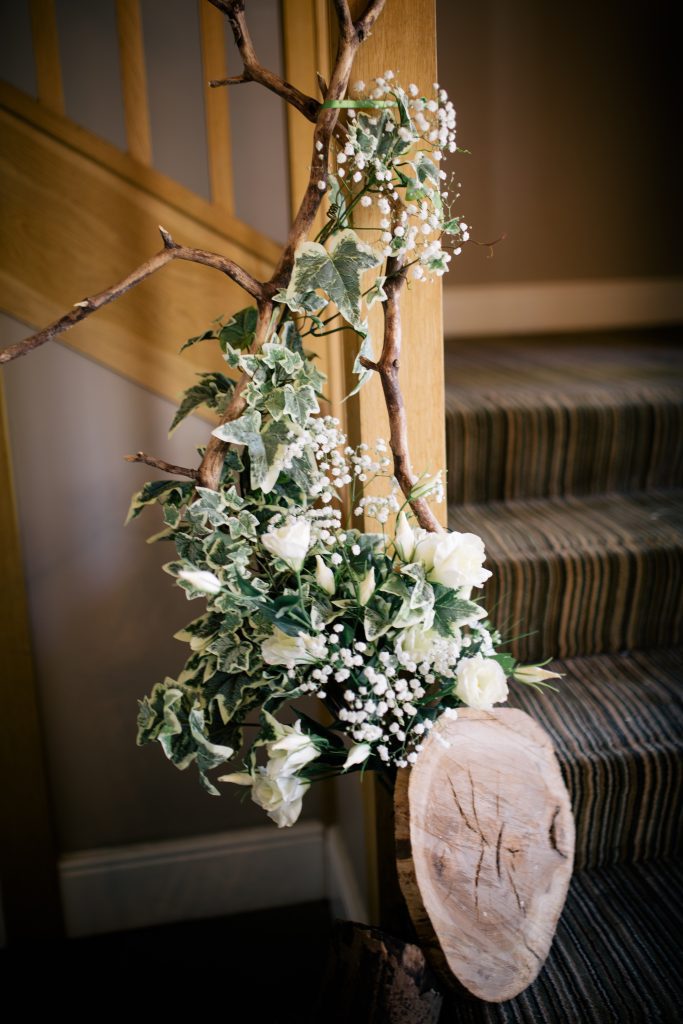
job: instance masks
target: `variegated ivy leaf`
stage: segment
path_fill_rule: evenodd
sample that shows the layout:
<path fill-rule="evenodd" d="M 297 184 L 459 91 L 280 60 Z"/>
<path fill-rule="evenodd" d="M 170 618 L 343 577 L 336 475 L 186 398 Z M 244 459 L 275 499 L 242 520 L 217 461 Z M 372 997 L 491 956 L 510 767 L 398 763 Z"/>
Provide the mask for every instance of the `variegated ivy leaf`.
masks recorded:
<path fill-rule="evenodd" d="M 360 241 L 354 231 L 345 230 L 337 234 L 335 247 L 329 252 L 318 242 L 305 242 L 297 249 L 294 268 L 287 292 L 288 299 L 300 301 L 311 292 L 322 290 L 337 306 L 340 313 L 351 326 L 364 333 L 366 329 L 361 319 L 361 276 L 364 270 L 377 266 L 380 260 L 370 247 Z"/>
<path fill-rule="evenodd" d="M 480 606 L 476 603 L 458 598 L 455 591 L 450 588 L 444 587 L 438 584 L 431 584 L 435 593 L 434 612 L 434 628 L 441 636 L 451 637 L 454 631 L 462 620 L 476 614 L 480 611 Z"/>
<path fill-rule="evenodd" d="M 383 287 L 386 280 L 386 276 L 379 275 L 366 295 L 366 300 L 368 308 L 371 308 L 375 301 L 383 302 L 387 300 L 387 295 Z"/>
<path fill-rule="evenodd" d="M 366 335 L 363 340 L 353 365 L 353 371 L 359 378 L 357 383 L 344 400 L 357 394 L 364 385 L 370 378 L 374 371 L 365 367 L 361 362 L 361 356 L 374 362 L 374 354 L 373 343 L 370 335 Z"/>
<path fill-rule="evenodd" d="M 301 293 L 291 293 L 290 295 L 288 291 L 280 290 L 273 296 L 273 300 L 287 305 L 292 312 L 303 315 L 316 314 L 322 311 L 328 303 L 327 300 L 318 295 L 315 291 L 309 291 Z"/>
<path fill-rule="evenodd" d="M 154 740 L 159 741 L 166 756 L 179 770 L 184 770 L 196 758 L 196 746 L 186 727 L 190 708 L 194 702 L 194 693 L 184 686 L 175 684 L 174 680 L 168 679 L 163 684 L 159 683 L 155 684 L 150 695 L 139 702 L 137 744 L 141 746 L 145 743 Z"/>
<path fill-rule="evenodd" d="M 176 413 L 172 422 L 169 433 L 170 437 L 179 424 L 196 408 L 201 405 L 205 405 L 219 413 L 223 412 L 234 390 L 234 382 L 220 372 L 199 373 L 200 382 L 185 390 L 183 400 Z"/>
<path fill-rule="evenodd" d="M 384 634 L 395 625 L 393 618 L 393 609 L 391 603 L 375 595 L 371 605 L 366 606 L 364 616 L 364 629 L 367 640 L 372 641 L 376 639 Z"/>
<path fill-rule="evenodd" d="M 303 360 L 301 355 L 282 344 L 276 334 L 274 341 L 263 344 L 258 357 L 269 367 L 274 370 L 281 370 L 286 377 L 294 377 L 303 369 Z"/>
<path fill-rule="evenodd" d="M 261 434 L 262 417 L 260 412 L 254 409 L 250 409 L 237 419 L 223 424 L 213 430 L 212 434 L 225 442 L 243 445 L 248 449 L 251 467 L 251 488 L 259 487 L 259 483 L 254 481 L 263 477 L 268 467 L 265 448 Z"/>
<path fill-rule="evenodd" d="M 179 508 L 193 491 L 194 485 L 192 481 L 153 481 L 146 483 L 142 489 L 133 496 L 125 524 L 138 516 L 144 507 L 156 503 L 163 505 L 171 504 Z"/>
<path fill-rule="evenodd" d="M 228 322 L 219 332 L 219 341 L 224 353 L 229 346 L 234 349 L 243 350 L 250 348 L 253 342 L 257 323 L 257 311 L 255 307 L 251 306 L 243 309 L 234 314 Z"/>
<path fill-rule="evenodd" d="M 207 777 L 206 772 L 232 758 L 235 752 L 232 748 L 211 742 L 206 734 L 206 728 L 204 710 L 196 703 L 188 715 L 191 735 L 196 745 L 196 757 L 201 785 L 212 795 L 220 796 L 220 792 Z"/>
<path fill-rule="evenodd" d="M 418 156 L 416 167 L 418 179 L 423 184 L 430 180 L 438 187 L 439 181 L 439 173 L 435 165 L 422 151 Z"/>

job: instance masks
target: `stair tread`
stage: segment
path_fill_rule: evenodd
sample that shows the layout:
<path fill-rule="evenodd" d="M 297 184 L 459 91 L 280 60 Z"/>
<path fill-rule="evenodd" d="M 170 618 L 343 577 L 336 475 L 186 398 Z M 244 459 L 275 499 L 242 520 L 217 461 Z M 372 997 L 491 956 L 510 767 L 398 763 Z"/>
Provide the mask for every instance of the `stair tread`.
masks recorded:
<path fill-rule="evenodd" d="M 628 333 L 598 332 L 579 336 L 543 335 L 533 338 L 506 338 L 447 341 L 445 348 L 445 380 L 447 392 L 462 398 L 468 405 L 494 395 L 499 403 L 514 399 L 519 392 L 541 393 L 550 400 L 567 394 L 573 398 L 587 388 L 606 394 L 622 393 L 637 396 L 641 391 L 648 396 L 651 388 L 680 396 L 683 383 L 683 358 L 680 345 L 682 330 L 674 328 L 644 336 Z"/>
<path fill-rule="evenodd" d="M 499 560 L 522 556 L 537 557 L 548 554 L 600 551 L 622 551 L 636 546 L 643 548 L 652 546 L 677 547 L 683 545 L 683 488 L 627 494 L 612 492 L 580 496 L 515 499 L 483 503 L 464 504 L 449 510 L 449 527 L 464 532 L 481 532 L 489 555 Z"/>
<path fill-rule="evenodd" d="M 570 1024 L 672 1024 L 679 1021 L 683 994 L 680 967 L 680 948 L 676 938 L 683 929 L 683 863 L 671 860 L 654 860 L 639 864 L 619 865 L 575 873 L 549 956 L 534 984 L 514 999 L 498 1005 L 457 999 L 458 1022 L 489 1024 Z"/>
<path fill-rule="evenodd" d="M 493 574 L 477 592 L 513 653 L 523 661 L 683 644 L 683 490 L 672 490 L 624 495 L 614 493 L 551 499 L 526 499 L 462 506 L 450 510 L 449 528 L 481 535 L 486 547 L 486 566 Z"/>
<path fill-rule="evenodd" d="M 662 333 L 592 334 L 582 338 L 570 337 L 512 338 L 447 344 L 445 352 L 445 411 L 448 464 L 448 492 L 451 503 L 544 496 L 683 487 L 683 328 Z"/>
<path fill-rule="evenodd" d="M 563 674 L 563 679 L 553 681 L 559 692 L 539 692 L 514 682 L 510 688 L 510 706 L 519 707 L 536 719 L 551 735 L 572 800 L 577 829 L 576 868 L 665 855 L 683 848 L 683 823 L 678 812 L 683 792 L 683 647 L 633 652 L 620 655 L 596 655 L 557 661 L 548 667 Z"/>

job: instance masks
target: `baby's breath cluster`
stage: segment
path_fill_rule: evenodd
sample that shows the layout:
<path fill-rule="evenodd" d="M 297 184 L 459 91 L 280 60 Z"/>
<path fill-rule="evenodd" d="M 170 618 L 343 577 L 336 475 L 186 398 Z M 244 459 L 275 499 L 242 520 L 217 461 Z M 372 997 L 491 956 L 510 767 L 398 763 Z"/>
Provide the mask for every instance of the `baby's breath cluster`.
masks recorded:
<path fill-rule="evenodd" d="M 469 239 L 469 226 L 461 217 L 452 215 L 447 173 L 439 166 L 446 154 L 457 152 L 455 110 L 445 90 L 435 82 L 431 96 L 423 96 L 413 82 L 404 89 L 398 82 L 396 74 L 389 70 L 369 84 L 358 80 L 351 90 L 358 107 L 349 111 L 334 159 L 336 167 L 327 179 L 323 172 L 320 182 L 322 189 L 329 183 L 332 203 L 346 224 L 356 205 L 374 213 L 375 228 L 363 227 L 369 241 L 383 258 L 395 258 L 410 266 L 413 280 L 425 280 L 444 275 L 453 256 L 462 253 L 462 244 Z M 444 235 L 454 244 L 443 244 Z"/>

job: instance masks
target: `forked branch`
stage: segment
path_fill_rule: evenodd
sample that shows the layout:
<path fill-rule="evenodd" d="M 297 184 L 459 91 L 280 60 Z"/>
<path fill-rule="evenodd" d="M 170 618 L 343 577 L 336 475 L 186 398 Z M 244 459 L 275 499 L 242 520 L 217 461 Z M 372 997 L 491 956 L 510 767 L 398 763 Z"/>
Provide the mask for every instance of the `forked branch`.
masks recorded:
<path fill-rule="evenodd" d="M 213 80 L 209 83 L 211 87 L 240 84 L 252 81 L 257 82 L 274 92 L 302 113 L 309 120 L 315 123 L 321 104 L 312 97 L 308 96 L 286 81 L 260 64 L 257 58 L 246 21 L 244 0 L 209 0 L 212 4 L 226 15 L 230 23 L 235 41 L 241 55 L 244 67 L 242 74 L 221 80 Z"/>
<path fill-rule="evenodd" d="M 185 247 L 175 243 L 168 231 L 160 227 L 164 248 L 137 268 L 120 282 L 75 304 L 69 312 L 42 330 L 4 349 L 0 354 L 0 364 L 7 363 L 52 340 L 104 306 L 118 298 L 145 279 L 174 260 L 179 259 L 197 263 L 214 268 L 227 276 L 259 301 L 265 293 L 264 286 L 230 259 L 219 254 L 199 249 Z"/>

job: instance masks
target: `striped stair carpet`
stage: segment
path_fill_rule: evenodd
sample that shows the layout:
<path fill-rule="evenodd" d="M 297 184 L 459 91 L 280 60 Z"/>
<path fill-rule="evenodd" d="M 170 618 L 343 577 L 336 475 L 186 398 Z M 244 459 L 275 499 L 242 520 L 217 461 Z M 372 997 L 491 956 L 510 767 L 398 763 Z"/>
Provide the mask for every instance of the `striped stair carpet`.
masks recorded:
<path fill-rule="evenodd" d="M 447 343 L 446 357 L 449 527 L 482 535 L 493 576 L 479 594 L 515 656 L 525 661 L 559 658 L 550 667 L 564 674 L 555 693 L 540 694 L 517 684 L 509 702 L 533 715 L 553 737 L 576 820 L 576 871 L 549 958 L 535 983 L 517 998 L 498 1006 L 456 997 L 443 1021 L 575 1024 L 683 1021 L 683 987 L 680 968 L 683 913 L 683 509 L 683 328 L 649 332 Z"/>

